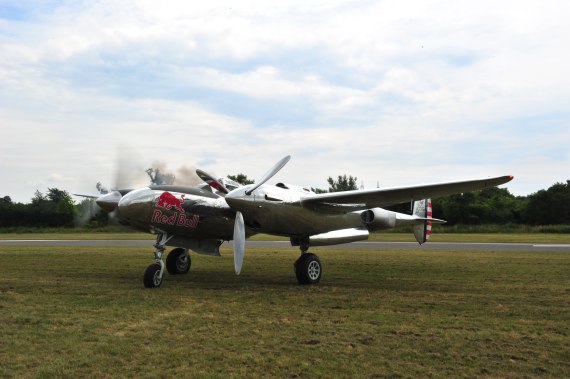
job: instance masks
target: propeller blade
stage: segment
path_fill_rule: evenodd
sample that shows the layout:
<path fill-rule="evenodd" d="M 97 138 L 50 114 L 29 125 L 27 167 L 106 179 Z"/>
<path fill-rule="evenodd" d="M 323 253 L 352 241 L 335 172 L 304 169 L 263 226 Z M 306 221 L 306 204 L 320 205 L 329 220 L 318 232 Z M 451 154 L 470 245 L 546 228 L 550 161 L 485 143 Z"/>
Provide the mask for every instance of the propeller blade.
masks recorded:
<path fill-rule="evenodd" d="M 275 164 L 260 180 L 259 182 L 254 185 L 244 193 L 249 196 L 253 191 L 262 185 L 266 182 L 271 178 L 280 170 L 287 164 L 291 157 L 292 156 L 288 155 Z"/>
<path fill-rule="evenodd" d="M 196 169 L 196 173 L 200 178 L 201 179 L 211 187 L 216 190 L 225 194 L 229 193 L 229 191 L 220 181 L 216 179 L 211 175 L 202 170 L 198 169 Z"/>
<path fill-rule="evenodd" d="M 112 186 L 112 190 L 121 190 L 142 187 L 148 184 L 148 177 L 145 171 L 144 165 L 140 164 L 145 160 L 135 150 L 126 146 L 120 146 L 117 150 L 115 169 L 115 180 Z"/>
<path fill-rule="evenodd" d="M 234 259 L 234 265 L 236 274 L 239 275 L 241 271 L 243 263 L 244 254 L 245 246 L 245 229 L 244 220 L 242 214 L 238 211 L 235 218 L 233 241 Z"/>

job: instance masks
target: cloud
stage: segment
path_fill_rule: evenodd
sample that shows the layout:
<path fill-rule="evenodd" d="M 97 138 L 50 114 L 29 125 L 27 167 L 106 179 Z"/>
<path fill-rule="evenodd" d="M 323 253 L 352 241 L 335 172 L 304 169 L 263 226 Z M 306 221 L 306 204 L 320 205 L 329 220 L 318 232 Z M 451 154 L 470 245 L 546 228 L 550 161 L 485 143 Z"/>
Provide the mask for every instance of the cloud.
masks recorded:
<path fill-rule="evenodd" d="M 529 193 L 564 179 L 569 162 L 561 141 L 568 140 L 570 80 L 566 63 L 570 57 L 566 45 L 570 32 L 565 17 L 570 8 L 565 2 L 441 2 L 297 1 L 285 3 L 268 1 L 224 2 L 194 4 L 167 0 L 158 5 L 152 1 L 122 2 L 21 2 L 13 6 L 0 6 L 0 117 L 3 126 L 0 144 L 0 166 L 7 179 L 3 190 L 14 198 L 25 200 L 44 186 L 93 187 L 97 181 L 114 182 L 116 147 L 126 142 L 139 152 L 142 166 L 157 159 L 171 167 L 201 165 L 222 175 L 243 172 L 257 178 L 283 155 L 293 154 L 293 160 L 279 177 L 288 182 L 324 187 L 327 175 L 354 174 L 368 186 L 386 182 L 396 185 L 516 172 L 521 178 L 508 186 L 518 193 Z"/>

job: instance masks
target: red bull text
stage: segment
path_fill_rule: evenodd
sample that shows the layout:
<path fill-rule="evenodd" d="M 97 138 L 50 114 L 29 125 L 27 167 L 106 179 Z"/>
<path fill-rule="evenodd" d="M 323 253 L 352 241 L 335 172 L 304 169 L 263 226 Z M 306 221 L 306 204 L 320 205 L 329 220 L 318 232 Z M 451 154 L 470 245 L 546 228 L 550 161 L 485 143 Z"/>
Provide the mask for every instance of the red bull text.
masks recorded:
<path fill-rule="evenodd" d="M 195 229 L 199 222 L 199 216 L 197 215 L 188 216 L 182 206 L 185 200 L 185 196 L 183 193 L 180 200 L 169 192 L 163 192 L 157 200 L 156 203 L 156 209 L 154 209 L 151 219 L 151 223 L 190 228 Z M 166 213 L 166 214 L 159 208 L 163 208 L 167 210 L 175 210 L 174 214 Z"/>

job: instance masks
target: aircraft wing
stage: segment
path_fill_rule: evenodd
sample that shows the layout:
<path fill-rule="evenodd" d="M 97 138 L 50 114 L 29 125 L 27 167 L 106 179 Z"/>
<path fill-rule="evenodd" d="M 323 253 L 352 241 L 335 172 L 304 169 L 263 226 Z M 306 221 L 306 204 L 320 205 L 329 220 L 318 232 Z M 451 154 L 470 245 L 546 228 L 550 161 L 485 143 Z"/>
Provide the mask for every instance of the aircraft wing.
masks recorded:
<path fill-rule="evenodd" d="M 326 212 L 338 212 L 342 213 L 351 211 L 367 209 L 377 207 L 382 207 L 429 198 L 474 191 L 496 186 L 506 183 L 512 180 L 514 176 L 502 176 L 500 177 L 454 182 L 430 184 L 407 187 L 381 189 L 359 190 L 310 195 L 301 198 L 301 205 L 306 208 Z"/>
<path fill-rule="evenodd" d="M 80 197 L 95 199 L 101 196 L 101 194 L 88 194 L 72 193 L 72 195 Z"/>

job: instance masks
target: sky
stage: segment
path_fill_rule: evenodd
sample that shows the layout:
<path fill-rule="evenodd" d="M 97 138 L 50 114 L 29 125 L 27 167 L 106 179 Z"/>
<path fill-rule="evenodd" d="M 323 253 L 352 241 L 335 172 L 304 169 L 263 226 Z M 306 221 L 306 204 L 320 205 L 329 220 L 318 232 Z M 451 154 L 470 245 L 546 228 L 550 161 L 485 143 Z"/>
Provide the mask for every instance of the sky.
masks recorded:
<path fill-rule="evenodd" d="M 353 175 L 364 188 L 391 187 L 507 175 L 516 176 L 506 187 L 514 195 L 526 195 L 570 179 L 570 27 L 570 1 L 425 1 L 261 0 L 192 2 L 163 0 L 116 1 L 0 0 L 0 196 L 9 196 L 15 201 L 28 202 L 36 191 L 58 188 L 73 192 L 94 193 L 97 181 L 107 186 L 146 184 L 144 168 L 161 166 L 181 175 L 197 167 L 218 176 L 241 173 L 259 179 L 280 157 L 292 155 L 290 163 L 270 181 L 325 188 L 328 176 Z"/>

